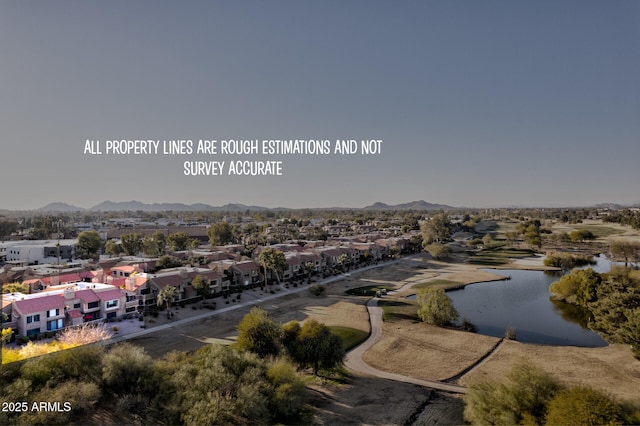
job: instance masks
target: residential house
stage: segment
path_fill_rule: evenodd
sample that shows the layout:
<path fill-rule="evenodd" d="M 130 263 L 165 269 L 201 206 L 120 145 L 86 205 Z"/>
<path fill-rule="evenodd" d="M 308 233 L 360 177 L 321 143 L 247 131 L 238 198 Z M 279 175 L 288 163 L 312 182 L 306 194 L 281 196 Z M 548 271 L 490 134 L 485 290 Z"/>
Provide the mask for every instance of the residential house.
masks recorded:
<path fill-rule="evenodd" d="M 3 297 L 3 311 L 6 299 L 11 301 L 11 324 L 15 325 L 16 335 L 33 336 L 46 332 L 58 331 L 63 328 L 89 322 L 115 319 L 129 313 L 135 312 L 137 303 L 135 297 L 123 290 L 104 284 L 78 282 L 74 284 L 48 287 L 47 291 L 35 294 L 27 294 L 15 293 Z"/>
<path fill-rule="evenodd" d="M 220 270 L 224 271 L 232 278 L 235 285 L 250 287 L 260 285 L 263 281 L 263 277 L 260 273 L 260 267 L 258 263 L 252 260 L 238 261 L 224 260 L 220 262 L 215 262 L 220 266 Z"/>

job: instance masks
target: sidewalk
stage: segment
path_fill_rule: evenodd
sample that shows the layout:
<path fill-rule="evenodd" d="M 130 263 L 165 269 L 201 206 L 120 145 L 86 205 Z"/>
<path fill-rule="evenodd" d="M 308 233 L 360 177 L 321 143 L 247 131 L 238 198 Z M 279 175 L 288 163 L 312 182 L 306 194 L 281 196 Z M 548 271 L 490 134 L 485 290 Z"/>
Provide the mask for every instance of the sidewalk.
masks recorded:
<path fill-rule="evenodd" d="M 124 341 L 160 331 L 179 325 L 183 325 L 188 323 L 215 316 L 234 310 L 256 305 L 266 301 L 273 300 L 290 294 L 294 294 L 309 290 L 310 284 L 303 284 L 296 287 L 285 288 L 284 285 L 272 286 L 276 294 L 272 294 L 268 291 L 263 291 L 259 288 L 243 291 L 240 301 L 230 302 L 237 294 L 232 295 L 228 299 L 218 298 L 207 300 L 208 303 L 216 302 L 216 310 L 210 310 L 202 307 L 203 301 L 188 305 L 183 309 L 172 305 L 172 310 L 175 315 L 173 319 L 167 319 L 165 310 L 159 312 L 159 317 L 145 317 L 144 326 L 142 329 L 142 322 L 136 319 L 133 325 L 127 323 L 131 320 L 123 320 L 120 324 L 118 321 L 107 325 L 116 325 L 125 324 L 126 328 L 121 329 L 114 337 L 105 343 L 109 344 Z M 312 282 L 312 284 L 326 285 L 362 272 L 391 265 L 413 257 L 409 256 L 402 258 L 380 263 L 344 273 L 318 281 Z M 193 310 L 192 306 L 198 308 Z M 229 300 L 229 304 L 224 303 Z"/>

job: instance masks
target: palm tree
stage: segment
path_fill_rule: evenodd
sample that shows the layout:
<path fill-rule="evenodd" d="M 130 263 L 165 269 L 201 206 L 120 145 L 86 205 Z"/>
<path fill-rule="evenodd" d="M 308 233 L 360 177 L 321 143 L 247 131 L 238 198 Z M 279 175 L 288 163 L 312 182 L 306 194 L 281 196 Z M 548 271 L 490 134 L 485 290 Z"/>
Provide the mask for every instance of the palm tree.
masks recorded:
<path fill-rule="evenodd" d="M 303 264 L 306 274 L 307 272 L 307 279 L 308 283 L 311 283 L 311 277 L 315 267 L 314 263 L 310 261 L 308 261 Z"/>
<path fill-rule="evenodd" d="M 348 254 L 344 253 L 343 253 L 339 255 L 337 261 L 341 268 L 342 272 L 345 272 L 345 268 L 346 268 L 350 261 L 350 258 Z"/>
<path fill-rule="evenodd" d="M 267 248 L 262 250 L 259 256 L 259 261 L 265 269 L 265 277 L 266 279 L 266 274 L 269 269 L 275 273 L 278 284 L 280 280 L 278 272 L 284 271 L 286 264 L 286 258 L 283 252 L 280 251 L 273 248 Z"/>
<path fill-rule="evenodd" d="M 160 305 L 164 303 L 166 304 L 167 312 L 167 318 L 171 318 L 170 306 L 171 308 L 171 303 L 177 299 L 179 295 L 178 289 L 174 286 L 168 285 L 161 290 L 158 294 L 157 299 L 157 304 Z"/>

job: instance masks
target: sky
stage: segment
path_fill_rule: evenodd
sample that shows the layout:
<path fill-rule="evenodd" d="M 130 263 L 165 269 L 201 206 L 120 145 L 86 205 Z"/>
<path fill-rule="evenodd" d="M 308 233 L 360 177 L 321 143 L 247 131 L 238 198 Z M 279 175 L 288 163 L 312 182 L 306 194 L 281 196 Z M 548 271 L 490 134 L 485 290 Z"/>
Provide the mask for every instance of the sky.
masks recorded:
<path fill-rule="evenodd" d="M 0 209 L 36 209 L 55 201 L 87 208 L 104 201 L 204 203 L 216 206 L 232 203 L 270 207 L 363 207 L 378 201 L 393 204 L 419 200 L 466 207 L 558 206 L 587 206 L 603 202 L 640 203 L 640 2 L 635 0 L 447 1 L 146 1 L 62 1 L 0 2 L 0 173 L 3 182 Z M 221 140 L 329 140 L 329 155 L 221 155 Z M 193 140 L 194 152 L 189 155 L 106 154 L 108 140 Z M 281 161 L 281 176 L 228 176 L 231 161 Z M 225 162 L 222 175 L 185 176 L 184 161 Z M 335 140 L 355 140 L 359 151 L 351 154 L 334 153 Z M 196 154 L 199 139 L 217 140 L 217 154 Z M 382 140 L 379 154 L 362 155 L 360 140 Z M 85 153 L 86 140 L 100 141 L 102 154 Z"/>

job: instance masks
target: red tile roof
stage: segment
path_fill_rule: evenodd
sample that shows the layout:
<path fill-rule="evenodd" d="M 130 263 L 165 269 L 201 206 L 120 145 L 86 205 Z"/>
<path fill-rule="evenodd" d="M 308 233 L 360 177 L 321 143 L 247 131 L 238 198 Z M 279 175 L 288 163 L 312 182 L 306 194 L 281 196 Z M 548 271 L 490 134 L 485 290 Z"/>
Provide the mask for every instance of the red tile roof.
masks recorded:
<path fill-rule="evenodd" d="M 110 289 L 112 290 L 100 291 L 95 292 L 95 293 L 100 299 L 104 301 L 108 301 L 112 300 L 119 299 L 125 295 L 125 294 L 122 290 L 118 289 Z"/>
<path fill-rule="evenodd" d="M 169 285 L 178 286 L 182 283 L 182 279 L 179 274 L 171 275 L 159 277 L 153 277 L 148 280 L 155 285 L 159 290 Z"/>
<path fill-rule="evenodd" d="M 55 275 L 44 277 L 41 280 L 45 285 L 69 283 L 82 281 L 82 277 L 76 273 L 70 273 L 72 274 Z"/>
<path fill-rule="evenodd" d="M 242 272 L 250 272 L 255 270 L 255 271 L 259 270 L 259 265 L 256 263 L 252 261 L 247 261 L 245 262 L 241 262 L 233 264 L 232 267 L 233 267 Z"/>
<path fill-rule="evenodd" d="M 122 286 L 126 285 L 127 278 L 124 277 L 118 278 L 109 277 L 113 279 L 109 279 L 108 281 L 108 284 L 118 287 L 122 287 Z"/>
<path fill-rule="evenodd" d="M 65 298 L 61 295 L 48 295 L 46 296 L 37 297 L 16 301 L 15 304 L 19 311 L 24 315 L 28 315 L 33 313 L 37 313 L 57 308 L 64 308 Z"/>
<path fill-rule="evenodd" d="M 70 318 L 77 319 L 75 318 L 80 318 L 82 317 L 82 313 L 78 310 L 71 310 L 67 312 Z"/>
<path fill-rule="evenodd" d="M 86 289 L 84 290 L 80 290 L 75 292 L 75 296 L 73 297 L 81 299 L 84 303 L 89 303 L 96 302 L 100 300 L 96 294 L 91 290 L 90 289 Z"/>

